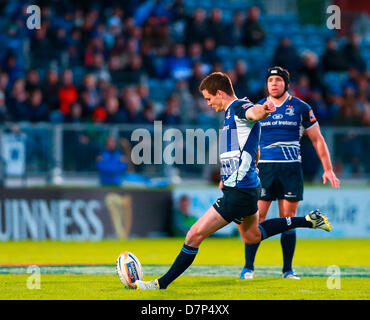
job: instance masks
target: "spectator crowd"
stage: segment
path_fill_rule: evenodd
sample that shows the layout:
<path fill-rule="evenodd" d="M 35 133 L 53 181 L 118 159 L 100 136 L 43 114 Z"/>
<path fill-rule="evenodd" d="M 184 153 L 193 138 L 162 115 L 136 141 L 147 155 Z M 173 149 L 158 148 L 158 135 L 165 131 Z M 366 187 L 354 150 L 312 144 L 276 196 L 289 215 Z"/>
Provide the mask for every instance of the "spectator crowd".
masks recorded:
<path fill-rule="evenodd" d="M 231 21 L 225 22 L 221 8 L 213 8 L 209 13 L 200 7 L 190 13 L 185 9 L 184 0 L 166 1 L 145 1 L 139 0 L 86 2 L 56 1 L 36 1 L 41 9 L 41 28 L 33 30 L 26 29 L 28 1 L 15 1 L 0 7 L 1 22 L 0 27 L 0 124 L 5 122 L 98 123 L 116 124 L 121 123 L 148 124 L 161 119 L 165 125 L 196 124 L 215 124 L 216 119 L 198 92 L 199 82 L 210 71 L 222 71 L 228 73 L 239 97 L 250 96 L 249 80 L 253 79 L 253 67 L 241 58 L 226 67 L 218 53 L 220 47 L 234 48 L 240 45 L 246 49 L 262 47 L 270 29 L 259 21 L 261 10 L 255 6 L 234 13 Z M 288 69 L 291 75 L 290 93 L 310 103 L 322 125 L 333 125 L 370 126 L 370 100 L 369 71 L 360 49 L 360 37 L 354 32 L 340 46 L 337 37 L 326 38 L 325 50 L 321 56 L 308 49 L 300 53 L 289 37 L 282 37 L 274 50 L 270 63 L 266 67 L 278 65 Z M 162 92 L 153 92 L 150 84 L 152 80 L 172 82 L 175 88 L 165 96 L 160 96 Z M 327 85 L 326 75 L 333 72 L 344 75 L 343 81 L 333 78 L 334 85 Z M 260 90 L 252 96 L 256 102 L 264 96 L 263 83 Z"/>

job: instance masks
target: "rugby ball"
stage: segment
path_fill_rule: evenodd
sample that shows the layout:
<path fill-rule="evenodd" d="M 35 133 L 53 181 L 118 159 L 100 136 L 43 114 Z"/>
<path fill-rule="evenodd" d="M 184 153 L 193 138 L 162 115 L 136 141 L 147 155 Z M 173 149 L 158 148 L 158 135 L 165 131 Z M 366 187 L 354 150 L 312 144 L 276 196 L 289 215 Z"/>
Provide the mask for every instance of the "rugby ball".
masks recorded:
<path fill-rule="evenodd" d="M 143 270 L 141 265 L 137 257 L 133 254 L 131 252 L 125 251 L 118 256 L 116 263 L 116 270 L 119 278 L 123 285 L 127 288 L 137 289 L 134 281 L 143 279 Z"/>

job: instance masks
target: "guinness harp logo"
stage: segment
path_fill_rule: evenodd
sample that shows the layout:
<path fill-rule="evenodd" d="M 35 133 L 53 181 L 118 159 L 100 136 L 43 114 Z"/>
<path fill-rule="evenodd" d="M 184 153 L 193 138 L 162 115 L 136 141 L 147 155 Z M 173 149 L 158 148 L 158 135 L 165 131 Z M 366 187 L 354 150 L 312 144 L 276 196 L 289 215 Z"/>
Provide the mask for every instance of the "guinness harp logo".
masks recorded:
<path fill-rule="evenodd" d="M 110 213 L 111 218 L 115 233 L 117 238 L 125 239 L 128 238 L 132 225 L 132 205 L 131 196 L 127 195 L 123 196 L 114 193 L 110 193 L 105 197 L 105 202 L 107 206 Z"/>

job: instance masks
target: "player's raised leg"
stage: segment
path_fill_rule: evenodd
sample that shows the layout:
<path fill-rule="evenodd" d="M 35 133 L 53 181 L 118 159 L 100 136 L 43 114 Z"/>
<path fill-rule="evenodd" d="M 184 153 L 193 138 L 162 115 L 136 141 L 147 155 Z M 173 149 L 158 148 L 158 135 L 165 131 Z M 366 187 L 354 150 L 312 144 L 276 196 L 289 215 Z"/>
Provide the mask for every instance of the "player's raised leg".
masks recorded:
<path fill-rule="evenodd" d="M 238 227 L 241 235 L 245 243 L 252 244 L 266 239 L 277 234 L 281 233 L 293 228 L 305 228 L 322 229 L 329 232 L 332 228 L 326 216 L 325 216 L 317 209 L 312 211 L 304 217 L 297 217 L 275 218 L 266 220 L 261 223 L 258 223 L 258 211 L 256 214 L 246 217 L 242 223 Z"/>
<path fill-rule="evenodd" d="M 191 265 L 194 260 L 201 242 L 206 238 L 221 228 L 228 224 L 228 223 L 216 210 L 212 205 L 207 211 L 191 228 L 187 234 L 185 240 L 185 242 L 180 252 L 172 265 L 166 274 L 161 277 L 161 278 L 146 282 L 138 280 L 135 282 L 137 289 L 141 290 L 156 289 L 166 289 L 168 285 L 178 277 Z"/>
<path fill-rule="evenodd" d="M 272 236 L 289 230 L 295 228 L 305 228 L 322 229 L 328 232 L 331 231 L 332 228 L 328 221 L 327 217 L 322 214 L 317 208 L 316 210 L 312 211 L 304 217 L 295 217 L 275 218 L 266 220 L 258 225 L 259 228 L 262 234 L 262 240 L 263 240 Z"/>

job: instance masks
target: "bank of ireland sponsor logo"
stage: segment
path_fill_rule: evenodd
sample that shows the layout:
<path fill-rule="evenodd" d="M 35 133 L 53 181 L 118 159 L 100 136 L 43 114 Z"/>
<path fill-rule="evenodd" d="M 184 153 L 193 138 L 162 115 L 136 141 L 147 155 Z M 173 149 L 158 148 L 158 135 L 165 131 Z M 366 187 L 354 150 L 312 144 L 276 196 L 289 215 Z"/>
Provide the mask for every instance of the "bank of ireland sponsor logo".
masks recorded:
<path fill-rule="evenodd" d="M 275 120 L 279 120 L 283 118 L 283 115 L 281 114 L 275 114 L 271 117 Z"/>

